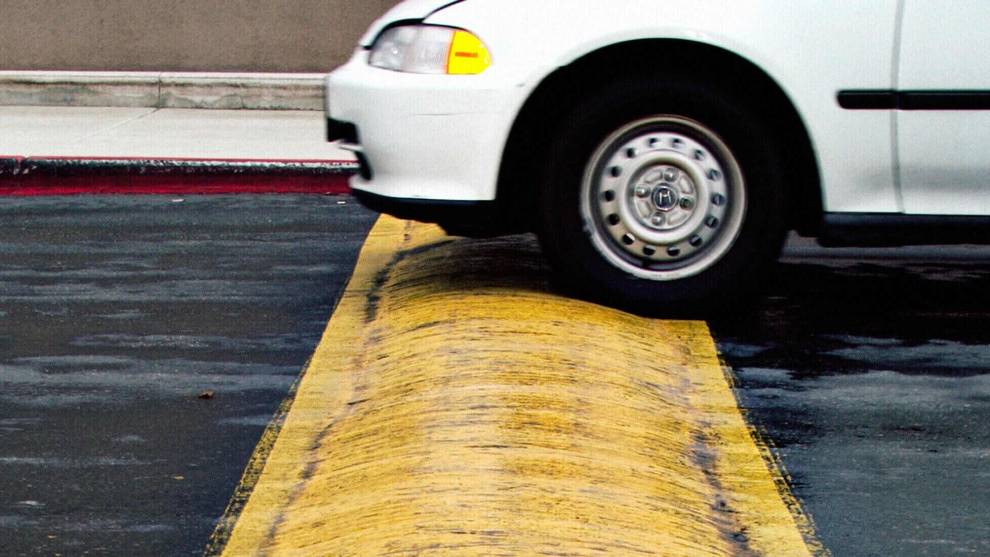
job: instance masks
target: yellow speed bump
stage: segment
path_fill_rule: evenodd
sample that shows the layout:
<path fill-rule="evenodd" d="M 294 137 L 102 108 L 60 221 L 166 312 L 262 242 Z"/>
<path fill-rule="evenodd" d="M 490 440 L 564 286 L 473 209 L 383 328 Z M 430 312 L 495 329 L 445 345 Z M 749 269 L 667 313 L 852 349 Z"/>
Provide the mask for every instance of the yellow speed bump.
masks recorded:
<path fill-rule="evenodd" d="M 800 514 L 745 424 L 704 323 L 651 320 L 547 293 L 542 259 L 529 241 L 518 238 L 477 241 L 448 239 L 438 228 L 382 217 L 369 236 L 351 281 L 300 384 L 296 397 L 255 487 L 225 547 L 224 555 L 774 555 L 808 555 L 818 551 Z"/>

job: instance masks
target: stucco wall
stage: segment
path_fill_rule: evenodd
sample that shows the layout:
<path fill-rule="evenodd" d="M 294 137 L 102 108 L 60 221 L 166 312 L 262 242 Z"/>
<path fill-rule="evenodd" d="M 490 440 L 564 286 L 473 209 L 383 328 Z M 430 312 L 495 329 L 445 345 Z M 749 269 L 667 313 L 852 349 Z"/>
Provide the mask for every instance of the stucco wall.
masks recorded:
<path fill-rule="evenodd" d="M 324 72 L 346 60 L 369 23 L 399 0 L 0 0 L 0 70 L 105 70 L 279 72 Z"/>

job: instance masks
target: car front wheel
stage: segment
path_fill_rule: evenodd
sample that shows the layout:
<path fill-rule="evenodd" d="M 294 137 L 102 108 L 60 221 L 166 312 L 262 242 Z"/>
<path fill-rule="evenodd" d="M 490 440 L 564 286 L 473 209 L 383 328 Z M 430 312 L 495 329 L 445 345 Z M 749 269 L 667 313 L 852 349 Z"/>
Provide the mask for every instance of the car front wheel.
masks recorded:
<path fill-rule="evenodd" d="M 751 101 L 731 95 L 715 85 L 684 78 L 662 80 L 641 78 L 613 84 L 579 104 L 555 135 L 541 202 L 542 220 L 541 241 L 560 282 L 593 298 L 644 313 L 717 309 L 747 296 L 779 251 L 783 236 L 779 146 L 764 118 Z"/>

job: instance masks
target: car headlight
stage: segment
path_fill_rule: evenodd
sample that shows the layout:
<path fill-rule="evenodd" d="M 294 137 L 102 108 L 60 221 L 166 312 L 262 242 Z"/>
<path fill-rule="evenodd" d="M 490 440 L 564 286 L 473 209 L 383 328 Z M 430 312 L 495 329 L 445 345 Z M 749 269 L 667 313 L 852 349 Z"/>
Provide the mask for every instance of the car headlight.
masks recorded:
<path fill-rule="evenodd" d="M 483 73 L 491 64 L 491 57 L 487 48 L 481 40 L 470 32 L 448 27 L 424 25 L 403 25 L 388 29 L 381 34 L 372 46 L 369 62 L 372 66 L 389 70 L 414 73 L 470 75 Z"/>

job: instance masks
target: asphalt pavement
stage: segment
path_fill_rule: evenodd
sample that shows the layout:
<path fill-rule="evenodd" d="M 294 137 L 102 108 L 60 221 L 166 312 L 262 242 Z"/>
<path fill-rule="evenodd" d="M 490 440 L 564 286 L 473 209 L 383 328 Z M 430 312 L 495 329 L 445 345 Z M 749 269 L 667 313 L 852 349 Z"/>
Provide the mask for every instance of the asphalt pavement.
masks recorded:
<path fill-rule="evenodd" d="M 199 555 L 225 507 L 258 440 L 314 350 L 374 216 L 343 196 L 286 196 L 5 198 L 0 206 L 0 546 L 4 555 Z"/>
<path fill-rule="evenodd" d="M 716 341 L 738 380 L 738 395 L 752 422 L 772 443 L 791 478 L 791 488 L 815 521 L 819 538 L 835 556 L 896 556 L 989 555 L 990 547 L 990 433 L 985 425 L 990 422 L 990 302 L 986 289 L 990 275 L 990 248 L 971 246 L 912 247 L 882 250 L 826 250 L 803 241 L 792 242 L 770 287 L 753 312 L 713 326 Z"/>

